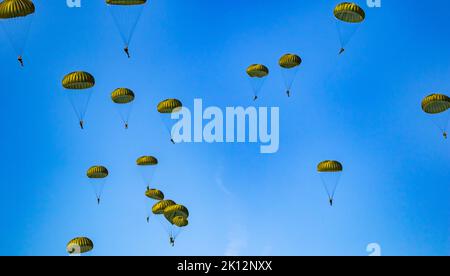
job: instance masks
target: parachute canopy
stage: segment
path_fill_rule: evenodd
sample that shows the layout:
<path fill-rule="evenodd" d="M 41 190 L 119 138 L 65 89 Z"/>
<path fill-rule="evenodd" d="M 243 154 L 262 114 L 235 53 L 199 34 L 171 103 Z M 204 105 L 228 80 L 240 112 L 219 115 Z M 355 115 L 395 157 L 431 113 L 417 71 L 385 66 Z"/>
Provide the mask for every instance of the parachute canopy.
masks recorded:
<path fill-rule="evenodd" d="M 447 96 L 442 94 L 431 94 L 423 99 L 422 104 L 422 110 L 427 113 L 430 114 L 437 114 L 442 113 L 446 111 L 450 108 L 450 97 Z"/>
<path fill-rule="evenodd" d="M 333 161 L 327 160 L 329 161 L 324 161 L 319 164 L 317 168 L 318 172 L 322 173 L 337 172 L 341 172 L 343 171 L 343 167 L 341 163 L 337 161 Z"/>
<path fill-rule="evenodd" d="M 254 65 L 250 65 L 247 69 L 247 74 L 252 78 L 261 78 L 265 77 L 269 75 L 269 70 L 265 65 L 259 64 L 252 64 Z"/>
<path fill-rule="evenodd" d="M 130 5 L 141 5 L 146 3 L 148 1 L 146 0 L 106 0 L 106 3 L 110 5 L 125 5 L 123 6 Z"/>
<path fill-rule="evenodd" d="M 174 225 L 181 228 L 181 227 L 185 227 L 189 225 L 188 219 L 182 216 L 177 216 L 173 218 L 171 222 Z"/>
<path fill-rule="evenodd" d="M 159 190 L 155 189 L 148 189 L 145 194 L 148 198 L 161 201 L 164 200 L 164 193 Z"/>
<path fill-rule="evenodd" d="M 152 208 L 152 212 L 155 214 L 159 215 L 164 214 L 164 210 L 168 207 L 176 204 L 174 201 L 170 200 L 163 200 L 155 204 Z"/>
<path fill-rule="evenodd" d="M 106 167 L 102 166 L 94 166 L 90 168 L 89 168 L 87 172 L 87 177 L 93 179 L 99 179 L 106 178 L 109 174 L 109 173 Z"/>
<path fill-rule="evenodd" d="M 279 61 L 279 65 L 283 68 L 288 69 L 294 68 L 298 66 L 302 63 L 302 59 L 297 55 L 293 54 L 286 54 L 281 57 Z"/>
<path fill-rule="evenodd" d="M 364 21 L 365 19 L 365 12 L 361 7 L 354 3 L 344 2 L 337 5 L 334 10 L 334 16 L 339 20 L 348 23 L 360 23 Z"/>
<path fill-rule="evenodd" d="M 138 158 L 136 162 L 137 165 L 140 166 L 153 166 L 158 164 L 158 159 L 152 156 L 143 156 L 139 158 Z"/>
<path fill-rule="evenodd" d="M 0 4 L 0 18 L 3 19 L 8 19 L 20 17 L 24 17 L 34 13 L 35 11 L 35 7 L 32 1 L 28 0 L 6 0 L 1 3 Z"/>
<path fill-rule="evenodd" d="M 159 103 L 157 107 L 158 112 L 164 114 L 168 114 L 173 113 L 179 111 L 180 108 L 182 108 L 182 102 L 176 99 L 168 99 Z"/>
<path fill-rule="evenodd" d="M 63 78 L 62 84 L 64 88 L 69 89 L 76 90 L 87 89 L 92 88 L 95 84 L 95 79 L 90 73 L 81 71 L 76 71 L 78 72 L 73 72 L 67 75 Z"/>
<path fill-rule="evenodd" d="M 69 254 L 80 253 L 86 253 L 92 250 L 93 250 L 94 246 L 93 242 L 88 238 L 84 237 L 80 237 L 72 239 L 68 244 L 67 243 L 66 249 Z"/>
<path fill-rule="evenodd" d="M 133 91 L 127 88 L 118 88 L 112 92 L 111 97 L 112 101 L 117 104 L 126 104 L 130 103 L 135 100 L 135 95 Z"/>
<path fill-rule="evenodd" d="M 175 217 L 182 216 L 180 217 L 188 218 L 189 217 L 189 213 L 188 209 L 184 206 L 183 205 L 175 204 L 176 205 L 171 205 L 167 207 L 166 208 L 164 211 L 164 215 L 169 222 L 172 222 L 172 219 Z"/>

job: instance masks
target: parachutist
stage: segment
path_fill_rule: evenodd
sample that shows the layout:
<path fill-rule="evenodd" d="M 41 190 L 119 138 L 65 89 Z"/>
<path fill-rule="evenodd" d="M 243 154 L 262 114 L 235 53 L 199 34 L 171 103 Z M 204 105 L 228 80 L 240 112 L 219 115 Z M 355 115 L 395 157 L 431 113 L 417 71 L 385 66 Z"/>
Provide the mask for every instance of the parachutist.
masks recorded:
<path fill-rule="evenodd" d="M 333 199 L 331 199 L 329 200 L 330 206 L 333 206 Z"/>
<path fill-rule="evenodd" d="M 100 204 L 100 198 L 97 198 L 97 202 L 99 206 Z"/>
<path fill-rule="evenodd" d="M 129 50 L 128 46 L 124 48 L 124 52 L 125 52 L 128 58 L 131 58 L 129 51 Z"/>
<path fill-rule="evenodd" d="M 128 129 L 128 123 L 125 124 L 125 129 Z"/>
<path fill-rule="evenodd" d="M 172 138 L 171 140 L 172 144 L 176 144 L 174 140 Z"/>
<path fill-rule="evenodd" d="M 446 132 L 444 132 L 443 135 L 446 140 L 448 137 Z"/>
<path fill-rule="evenodd" d="M 290 90 L 287 90 L 287 96 L 290 97 L 291 95 L 290 94 Z"/>
<path fill-rule="evenodd" d="M 147 217 L 146 219 L 148 224 L 149 223 L 149 219 L 151 218 Z"/>
<path fill-rule="evenodd" d="M 84 124 L 83 120 L 80 120 L 79 124 L 80 124 L 81 129 L 84 129 Z"/>
<path fill-rule="evenodd" d="M 19 56 L 18 59 L 19 62 L 22 68 L 23 66 L 24 68 L 24 64 L 22 56 Z"/>
<path fill-rule="evenodd" d="M 175 244 L 175 241 L 173 237 L 170 237 L 170 243 L 173 248 Z"/>
<path fill-rule="evenodd" d="M 339 55 L 343 54 L 345 51 L 344 47 L 343 49 L 342 47 L 339 53 Z"/>
<path fill-rule="evenodd" d="M 254 99 L 255 102 L 258 98 L 258 96 L 255 96 Z"/>

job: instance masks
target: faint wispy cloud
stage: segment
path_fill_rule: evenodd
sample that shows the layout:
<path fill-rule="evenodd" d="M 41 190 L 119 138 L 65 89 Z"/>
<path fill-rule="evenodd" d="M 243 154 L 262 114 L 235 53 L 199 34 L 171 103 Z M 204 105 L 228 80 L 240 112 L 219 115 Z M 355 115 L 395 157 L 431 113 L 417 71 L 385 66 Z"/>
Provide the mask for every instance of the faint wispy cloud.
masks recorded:
<path fill-rule="evenodd" d="M 225 256 L 237 256 L 241 255 L 243 248 L 244 250 L 247 246 L 247 236 L 245 228 L 241 225 L 237 224 L 235 224 L 231 229 L 229 233 L 229 241 L 226 248 L 225 252 Z"/>
<path fill-rule="evenodd" d="M 228 189 L 224 183 L 223 179 L 223 175 L 224 167 L 222 166 L 220 166 L 215 176 L 215 180 L 216 184 L 220 189 L 220 190 L 228 196 L 232 196 L 232 194 Z"/>

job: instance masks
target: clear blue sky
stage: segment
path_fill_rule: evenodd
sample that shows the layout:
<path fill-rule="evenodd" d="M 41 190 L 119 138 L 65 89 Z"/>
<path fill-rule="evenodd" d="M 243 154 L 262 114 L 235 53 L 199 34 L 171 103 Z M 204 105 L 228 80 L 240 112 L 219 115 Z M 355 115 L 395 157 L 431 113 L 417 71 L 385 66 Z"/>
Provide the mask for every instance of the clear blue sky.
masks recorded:
<path fill-rule="evenodd" d="M 83 0 L 81 9 L 68 9 L 64 2 L 35 0 L 37 9 L 25 55 L 26 68 L 20 69 L 4 34 L 0 32 L 0 92 L 2 96 L 0 209 L 0 255 L 65 255 L 65 244 L 75 236 L 89 236 L 95 244 L 94 255 L 366 255 L 366 244 L 380 243 L 383 255 L 450 255 L 450 146 L 420 109 L 421 98 L 432 92 L 450 93 L 450 31 L 448 27 L 449 1 L 384 1 L 381 9 L 367 9 L 367 20 L 354 37 L 345 54 L 338 59 L 339 42 L 332 13 L 336 1 L 299 0 L 230 0 L 151 1 L 142 15 L 131 46 L 133 58 L 129 61 L 121 51 L 122 42 L 104 2 Z M 280 151 L 273 155 L 261 155 L 257 144 L 171 144 L 155 108 L 160 99 L 177 97 L 190 107 L 194 98 L 202 98 L 205 105 L 231 106 L 252 104 L 252 94 L 244 70 L 250 63 L 264 63 L 272 69 L 261 95 L 260 106 L 280 106 L 281 120 Z M 136 158 L 145 154 L 156 155 L 161 161 L 154 180 L 169 197 L 188 206 L 191 212 L 190 227 L 180 235 L 175 249 L 170 247 L 165 232 L 154 218 L 149 225 L 145 221 L 143 185 L 135 163 Z M 65 73 L 84 69 L 95 75 L 97 83 L 86 119 L 86 130 L 81 132 L 60 83 Z M 345 171 L 336 195 L 336 205 L 330 208 L 316 169 L 317 163 L 325 159 L 342 160 Z M 287 52 L 299 53 L 304 61 L 293 89 L 294 96 L 288 99 L 284 93 L 282 77 L 277 67 L 278 57 Z M 128 131 L 124 130 L 109 95 L 112 90 L 123 86 L 133 89 L 138 94 Z M 85 176 L 86 169 L 92 164 L 103 164 L 111 170 L 104 194 L 102 206 L 98 207 Z"/>

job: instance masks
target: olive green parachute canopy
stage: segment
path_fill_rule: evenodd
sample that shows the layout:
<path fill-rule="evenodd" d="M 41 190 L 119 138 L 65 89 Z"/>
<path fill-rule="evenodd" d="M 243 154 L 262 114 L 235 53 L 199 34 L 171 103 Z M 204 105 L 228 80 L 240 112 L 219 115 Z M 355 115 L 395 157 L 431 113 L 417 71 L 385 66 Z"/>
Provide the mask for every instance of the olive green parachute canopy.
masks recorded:
<path fill-rule="evenodd" d="M 145 194 L 148 198 L 160 201 L 164 200 L 164 193 L 159 190 L 155 189 L 148 189 Z"/>
<path fill-rule="evenodd" d="M 164 211 L 164 215 L 169 222 L 171 222 L 174 217 L 180 216 L 186 218 L 190 217 L 189 216 L 189 212 L 188 209 L 184 206 L 183 205 L 175 204 L 176 205 L 171 205 L 167 207 L 166 208 Z"/>
<path fill-rule="evenodd" d="M 152 212 L 155 214 L 159 215 L 164 214 L 164 210 L 168 207 L 176 204 L 174 201 L 170 200 L 163 200 L 155 204 L 152 208 Z"/>
<path fill-rule="evenodd" d="M 345 2 L 340 4 L 339 4 L 335 7 L 334 11 L 334 15 L 337 19 L 347 23 L 360 23 L 364 21 L 365 19 L 365 13 L 363 9 L 361 7 L 354 3 Z"/>
<path fill-rule="evenodd" d="M 177 112 L 182 108 L 182 102 L 176 99 L 168 99 L 159 103 L 157 107 L 158 112 L 164 114 L 168 114 L 172 113 Z"/>
<path fill-rule="evenodd" d="M 261 78 L 265 77 L 269 75 L 269 70 L 265 65 L 259 64 L 252 64 L 254 65 L 250 65 L 247 69 L 247 73 L 250 77 L 255 78 Z"/>
<path fill-rule="evenodd" d="M 188 219 L 182 216 L 177 216 L 173 218 L 171 222 L 174 225 L 181 228 L 181 227 L 185 227 L 189 225 Z"/>
<path fill-rule="evenodd" d="M 446 111 L 450 108 L 450 99 L 448 96 L 441 94 L 431 94 L 423 99 L 422 103 L 422 107 L 423 111 L 429 114 L 437 114 L 442 113 Z"/>
<path fill-rule="evenodd" d="M 86 253 L 92 250 L 93 250 L 94 246 L 93 242 L 88 238 L 84 237 L 78 237 L 80 238 L 75 238 L 73 239 L 67 244 L 66 249 L 69 254 L 80 253 Z"/>
<path fill-rule="evenodd" d="M 302 63 L 302 59 L 297 55 L 293 54 L 287 54 L 283 56 L 282 56 L 279 61 L 279 65 L 283 68 L 288 69 L 294 68 L 298 66 Z"/>
<path fill-rule="evenodd" d="M 146 3 L 148 1 L 146 0 L 106 0 L 106 3 L 110 5 L 141 5 Z"/>
<path fill-rule="evenodd" d="M 341 172 L 343 171 L 343 167 L 341 163 L 337 161 L 333 161 L 327 160 L 329 161 L 324 161 L 319 164 L 317 168 L 318 172 L 324 173 L 329 172 Z"/>
<path fill-rule="evenodd" d="M 77 90 L 86 89 L 92 88 L 95 84 L 95 79 L 90 73 L 81 71 L 76 71 L 78 72 L 73 72 L 67 75 L 63 78 L 62 84 L 64 88 L 69 89 Z"/>
<path fill-rule="evenodd" d="M 139 158 L 138 158 L 136 162 L 137 165 L 140 166 L 153 166 L 158 164 L 158 159 L 152 156 L 143 156 Z"/>
<path fill-rule="evenodd" d="M 35 7 L 32 1 L 28 0 L 6 0 L 1 3 L 0 4 L 0 18 L 3 19 L 8 19 L 20 17 L 24 17 L 34 13 L 35 11 Z"/>
<path fill-rule="evenodd" d="M 133 91 L 127 88 L 118 88 L 112 92 L 111 97 L 112 101 L 117 104 L 126 104 L 130 103 L 135 100 L 135 95 Z"/>
<path fill-rule="evenodd" d="M 102 166 L 94 166 L 90 168 L 89 168 L 87 172 L 87 177 L 93 179 L 99 179 L 106 178 L 109 174 L 109 173 L 106 167 Z"/>

